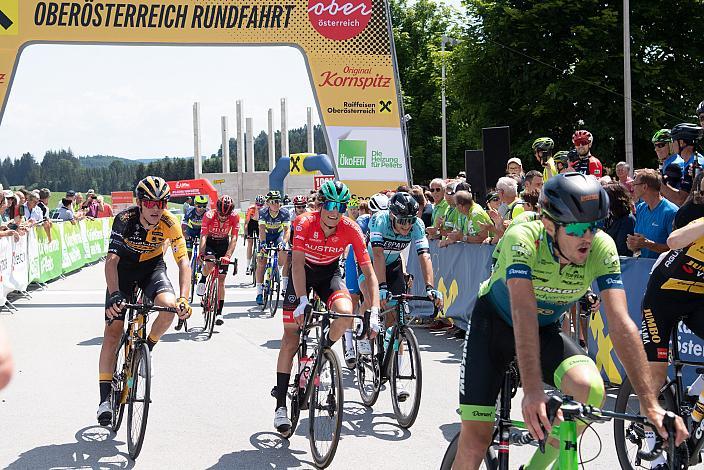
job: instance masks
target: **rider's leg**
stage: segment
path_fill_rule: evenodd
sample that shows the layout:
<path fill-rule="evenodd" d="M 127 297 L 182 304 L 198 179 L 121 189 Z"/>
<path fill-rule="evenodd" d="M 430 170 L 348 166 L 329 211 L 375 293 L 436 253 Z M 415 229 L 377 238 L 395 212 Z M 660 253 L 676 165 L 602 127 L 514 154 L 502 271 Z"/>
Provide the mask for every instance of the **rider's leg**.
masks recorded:
<path fill-rule="evenodd" d="M 122 320 L 115 320 L 110 324 L 105 323 L 104 334 L 99 357 L 99 376 L 100 404 L 108 399 L 110 391 L 113 372 L 115 365 L 115 352 L 124 329 L 124 315 Z"/>
<path fill-rule="evenodd" d="M 159 340 L 162 335 L 166 332 L 172 323 L 175 316 L 175 313 L 165 312 L 159 312 L 159 314 L 156 318 L 153 323 L 147 339 L 147 344 L 150 350 L 152 350 L 154 346 Z M 165 307 L 176 307 L 176 297 L 172 290 L 158 293 L 154 299 L 154 305 Z"/>
<path fill-rule="evenodd" d="M 462 421 L 456 456 L 453 466 L 453 470 L 475 470 L 479 468 L 486 454 L 488 448 L 491 443 L 494 422 L 493 421 Z"/>
<path fill-rule="evenodd" d="M 223 274 L 218 277 L 219 288 L 218 291 L 219 296 L 218 300 L 219 300 L 217 313 L 219 316 L 222 312 L 224 306 L 225 292 L 225 280 L 226 276 L 227 275 Z"/>
<path fill-rule="evenodd" d="M 353 336 L 353 332 L 351 328 L 345 330 L 344 336 L 345 346 L 347 350 L 353 350 L 354 348 Z M 351 300 L 355 314 L 357 311 L 357 307 L 359 306 L 360 298 L 360 294 L 350 293 Z"/>
<path fill-rule="evenodd" d="M 287 250 L 279 250 L 279 264 L 282 268 L 281 279 L 281 285 L 283 290 L 286 290 L 288 283 L 289 278 L 288 277 L 288 273 L 287 269 L 289 258 Z"/>
<path fill-rule="evenodd" d="M 328 300 L 330 310 L 342 314 L 351 315 L 353 312 L 353 305 L 349 293 L 345 290 L 339 291 L 333 293 Z M 343 335 L 346 329 L 352 328 L 353 324 L 353 318 L 338 318 L 331 322 L 330 329 L 328 335 L 329 340 L 333 343 L 340 339 Z"/>
<path fill-rule="evenodd" d="M 247 256 L 246 254 L 247 263 L 246 265 L 248 270 L 251 263 L 252 254 L 253 248 L 253 238 L 248 238 L 247 241 L 247 250 L 246 248 Z"/>
<path fill-rule="evenodd" d="M 284 329 L 280 348 L 277 361 L 277 384 L 276 389 L 277 409 L 282 406 L 286 406 L 286 395 L 288 388 L 292 366 L 292 360 L 296 353 L 298 345 L 298 326 L 293 316 L 293 312 L 298 305 L 299 301 L 295 294 L 295 290 L 292 283 L 284 294 L 283 313 L 282 317 Z"/>
<path fill-rule="evenodd" d="M 264 274 L 265 267 L 266 263 L 266 258 L 260 254 L 258 254 L 257 257 L 256 280 L 257 293 L 258 295 L 262 293 L 262 285 Z"/>

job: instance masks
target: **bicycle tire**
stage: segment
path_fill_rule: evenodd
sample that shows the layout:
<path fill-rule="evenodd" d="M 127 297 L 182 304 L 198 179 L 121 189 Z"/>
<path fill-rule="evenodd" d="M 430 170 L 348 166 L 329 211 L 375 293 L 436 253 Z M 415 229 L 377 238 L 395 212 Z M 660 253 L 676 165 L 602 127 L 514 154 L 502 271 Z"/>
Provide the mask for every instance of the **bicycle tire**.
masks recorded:
<path fill-rule="evenodd" d="M 642 443 L 643 435 L 642 425 L 624 422 L 625 420 L 613 419 L 614 431 L 614 438 L 617 455 L 622 469 L 627 470 L 637 470 L 641 466 L 635 466 L 633 461 L 636 457 L 636 453 Z M 629 406 L 629 400 L 635 395 L 632 386 L 628 377 L 624 377 L 615 401 L 614 411 L 620 413 L 640 413 L 639 406 Z M 663 408 L 679 414 L 672 391 L 666 387 L 661 393 L 658 400 Z M 629 452 L 627 445 L 626 440 L 636 446 Z"/>
<path fill-rule="evenodd" d="M 311 451 L 317 468 L 327 468 L 334 458 L 339 441 L 340 435 L 344 400 L 340 362 L 335 353 L 330 348 L 326 348 L 321 351 L 319 359 L 314 371 L 309 380 L 313 380 L 309 406 L 309 439 Z M 329 442 L 329 446 L 325 447 L 322 442 Z M 324 399 L 322 404 L 320 398 Z M 317 444 L 321 444 L 320 449 Z M 316 416 L 317 412 L 321 413 Z"/>
<path fill-rule="evenodd" d="M 456 455 L 459 441 L 459 431 L 449 444 L 444 455 L 441 463 L 440 470 L 452 470 Z M 483 461 L 483 465 L 479 469 L 494 470 L 498 470 L 498 457 L 493 445 L 488 448 Z"/>
<path fill-rule="evenodd" d="M 207 339 L 210 339 L 212 337 L 214 330 L 217 309 L 219 297 L 219 282 L 216 276 L 210 279 L 214 279 L 213 280 L 207 292 L 208 298 L 208 316 L 207 335 Z"/>
<path fill-rule="evenodd" d="M 193 249 L 193 257 L 191 263 L 191 286 L 189 296 L 189 303 L 193 304 L 193 300 L 195 295 L 195 290 L 197 285 L 198 277 L 197 268 L 197 264 L 194 260 L 196 259 L 197 254 L 197 250 Z"/>
<path fill-rule="evenodd" d="M 274 317 L 276 314 L 280 300 L 281 293 L 280 278 L 277 271 L 274 275 L 274 279 L 272 283 L 272 288 L 269 294 L 269 308 L 270 316 Z"/>
<path fill-rule="evenodd" d="M 271 284 L 271 269 L 268 265 L 265 269 L 263 281 L 262 286 L 262 299 L 261 312 L 265 312 L 268 306 L 269 299 L 271 287 L 270 282 Z"/>
<path fill-rule="evenodd" d="M 364 405 L 371 408 L 376 402 L 379 396 L 381 388 L 381 370 L 380 359 L 378 351 L 380 346 L 378 339 L 370 340 L 371 354 L 365 355 L 357 353 L 356 366 L 356 372 L 357 384 L 361 399 Z M 358 346 L 355 351 L 359 351 Z"/>
<path fill-rule="evenodd" d="M 130 457 L 135 461 L 140 453 L 144 442 L 146 431 L 150 401 L 151 371 L 150 353 L 146 343 L 142 343 L 135 348 L 132 366 L 132 385 L 128 405 L 127 421 L 128 427 L 127 431 L 128 451 Z M 138 403 L 141 403 L 141 411 L 139 421 L 135 422 L 137 415 L 135 408 Z M 140 384 L 143 384 L 144 388 L 143 393 L 139 393 Z"/>
<path fill-rule="evenodd" d="M 417 417 L 420 405 L 422 389 L 422 368 L 418 343 L 413 330 L 409 328 L 401 328 L 391 340 L 399 342 L 399 346 L 394 345 L 391 361 L 390 389 L 392 396 L 392 403 L 396 419 L 400 426 L 407 429 L 413 425 Z M 405 401 L 399 402 L 399 393 L 403 391 L 408 392 L 408 387 L 403 386 L 399 388 L 401 377 L 410 377 L 410 380 L 415 380 L 414 391 Z M 404 356 L 406 357 L 405 363 L 411 364 L 409 371 L 403 370 L 399 371 L 399 359 Z M 410 398 L 411 406 L 407 413 L 402 409 Z M 405 345 L 405 354 L 400 355 L 401 345 Z"/>
<path fill-rule="evenodd" d="M 123 335 L 115 353 L 116 358 L 111 385 L 110 401 L 112 412 L 111 427 L 112 431 L 116 433 L 120 427 L 124 416 L 125 406 L 124 394 L 128 392 L 126 375 L 126 364 L 127 336 Z"/>

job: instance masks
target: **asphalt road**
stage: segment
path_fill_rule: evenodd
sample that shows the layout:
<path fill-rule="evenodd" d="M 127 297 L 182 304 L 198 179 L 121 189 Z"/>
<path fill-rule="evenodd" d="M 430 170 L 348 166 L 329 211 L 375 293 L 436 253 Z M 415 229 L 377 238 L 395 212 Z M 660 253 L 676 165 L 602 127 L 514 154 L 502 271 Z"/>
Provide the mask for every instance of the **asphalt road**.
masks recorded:
<path fill-rule="evenodd" d="M 96 424 L 95 412 L 98 404 L 97 363 L 102 338 L 104 289 L 103 265 L 99 263 L 50 284 L 46 290 L 33 291 L 31 299 L 17 301 L 17 314 L 0 313 L 0 321 L 10 334 L 16 366 L 14 378 L 6 389 L 0 391 L 0 468 L 19 469 L 135 468 L 146 469 L 259 469 L 314 468 L 305 432 L 308 417 L 304 415 L 292 439 L 283 439 L 273 430 L 274 399 L 268 394 L 275 381 L 275 366 L 282 328 L 280 313 L 274 318 L 263 317 L 254 304 L 255 290 L 242 275 L 228 276 L 224 323 L 209 341 L 202 341 L 200 335 L 169 331 L 155 348 L 151 406 L 145 443 L 137 462 L 128 459 L 124 422 L 116 436 Z M 395 421 L 388 388 L 371 410 L 362 404 L 350 373 L 345 371 L 345 409 L 342 436 L 332 468 L 437 469 L 449 441 L 459 429 L 457 388 L 462 340 L 422 328 L 415 329 L 421 346 L 424 379 L 420 415 L 411 430 L 402 429 Z M 618 469 L 610 424 L 596 425 L 603 447 L 598 461 L 586 464 L 586 468 Z M 600 447 L 594 433 L 587 434 L 581 446 L 585 461 L 596 454 Z M 534 451 L 534 447 L 512 447 L 512 468 L 517 468 Z M 197 329 L 201 324 L 200 309 L 196 307 L 191 325 Z M 177 280 L 175 265 L 169 259 L 170 279 Z"/>

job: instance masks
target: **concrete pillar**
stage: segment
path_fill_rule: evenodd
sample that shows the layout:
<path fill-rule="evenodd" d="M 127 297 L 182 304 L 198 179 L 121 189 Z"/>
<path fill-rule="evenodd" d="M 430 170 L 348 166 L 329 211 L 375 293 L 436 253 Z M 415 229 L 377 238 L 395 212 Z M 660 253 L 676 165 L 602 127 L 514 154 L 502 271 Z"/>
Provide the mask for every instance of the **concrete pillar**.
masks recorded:
<path fill-rule="evenodd" d="M 315 153 L 314 146 L 314 132 L 312 120 L 312 107 L 307 107 L 307 143 L 308 153 Z"/>
<path fill-rule="evenodd" d="M 246 118 L 246 150 L 247 172 L 255 172 L 254 157 L 254 145 L 253 126 L 253 122 L 252 118 Z"/>
<path fill-rule="evenodd" d="M 236 100 L 236 114 L 237 148 L 237 169 L 239 173 L 244 173 L 245 169 L 244 148 L 244 134 L 243 121 L 242 100 Z"/>
<path fill-rule="evenodd" d="M 274 149 L 275 140 L 273 128 L 273 109 L 269 108 L 268 113 L 268 133 L 267 137 L 268 141 L 268 147 L 269 171 L 273 170 L 275 166 L 275 147 Z"/>
<path fill-rule="evenodd" d="M 193 104 L 193 121 L 194 143 L 194 177 L 197 179 L 201 177 L 202 173 L 201 145 L 200 130 L 200 105 L 198 101 Z"/>
<path fill-rule="evenodd" d="M 287 127 L 287 99 L 282 97 L 281 102 L 281 156 L 289 156 L 288 130 Z"/>
<path fill-rule="evenodd" d="M 229 144 L 228 119 L 227 116 L 221 116 L 222 142 L 222 173 L 230 173 L 230 167 Z"/>

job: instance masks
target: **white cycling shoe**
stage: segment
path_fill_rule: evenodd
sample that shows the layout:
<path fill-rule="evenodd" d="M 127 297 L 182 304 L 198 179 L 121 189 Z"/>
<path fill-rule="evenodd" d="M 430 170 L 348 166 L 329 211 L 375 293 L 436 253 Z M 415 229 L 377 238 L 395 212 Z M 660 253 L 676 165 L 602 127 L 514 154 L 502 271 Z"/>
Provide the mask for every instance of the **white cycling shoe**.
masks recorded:
<path fill-rule="evenodd" d="M 99 405 L 97 412 L 97 420 L 101 426 L 107 426 L 111 424 L 112 418 L 112 408 L 108 399 Z"/>
<path fill-rule="evenodd" d="M 196 294 L 201 297 L 205 295 L 206 291 L 206 287 L 205 283 L 198 283 L 196 286 Z"/>
<path fill-rule="evenodd" d="M 288 416 L 287 408 L 282 406 L 276 409 L 275 414 L 274 422 L 274 426 L 278 432 L 286 436 L 290 433 L 292 424 Z"/>

